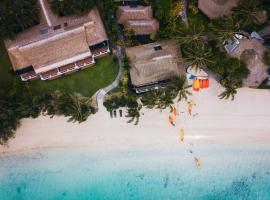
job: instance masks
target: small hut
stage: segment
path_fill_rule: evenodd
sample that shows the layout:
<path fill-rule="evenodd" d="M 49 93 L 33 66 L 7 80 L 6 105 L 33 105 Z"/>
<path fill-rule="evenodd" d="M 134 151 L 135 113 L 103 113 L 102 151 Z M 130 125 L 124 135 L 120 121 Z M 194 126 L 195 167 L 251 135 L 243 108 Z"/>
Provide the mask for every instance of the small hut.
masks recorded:
<path fill-rule="evenodd" d="M 243 86 L 248 87 L 256 87 L 260 85 L 268 76 L 267 71 L 267 66 L 263 61 L 264 51 L 265 53 L 266 49 L 258 40 L 254 39 L 241 39 L 239 45 L 234 51 L 230 53 L 231 56 L 236 57 L 244 61 L 246 64 L 250 72 L 248 78 L 243 81 Z"/>
<path fill-rule="evenodd" d="M 159 24 L 157 20 L 153 18 L 153 12 L 151 6 L 119 6 L 116 13 L 118 23 L 124 26 L 125 28 L 134 30 L 136 36 L 137 35 L 150 35 L 154 33 L 158 30 L 159 26 Z"/>

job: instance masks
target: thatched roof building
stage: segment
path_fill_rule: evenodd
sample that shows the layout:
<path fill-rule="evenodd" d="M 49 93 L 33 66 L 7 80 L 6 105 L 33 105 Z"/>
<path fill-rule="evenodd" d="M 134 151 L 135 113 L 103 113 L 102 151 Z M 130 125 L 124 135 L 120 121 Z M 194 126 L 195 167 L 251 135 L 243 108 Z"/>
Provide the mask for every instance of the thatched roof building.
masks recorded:
<path fill-rule="evenodd" d="M 128 48 L 126 49 L 126 53 L 129 59 L 131 64 L 130 75 L 132 84 L 137 93 L 144 92 L 155 88 L 158 84 L 167 80 L 174 76 L 178 76 L 184 72 L 183 63 L 180 52 L 175 42 L 171 40 L 166 40 L 168 41 L 163 41 L 144 45 Z"/>
<path fill-rule="evenodd" d="M 108 47 L 108 38 L 98 11 L 96 8 L 89 13 L 83 16 L 59 17 L 52 12 L 46 0 L 39 0 L 40 10 L 41 23 L 21 33 L 17 34 L 15 38 L 11 40 L 11 39 L 5 41 L 6 46 L 13 68 L 17 74 L 21 76 L 23 80 L 39 77 L 43 80 L 49 79 L 77 69 L 88 64 L 94 64 L 95 62 L 94 58 L 107 53 L 110 51 Z M 52 75 L 43 77 L 42 73 L 50 74 L 50 70 Z M 62 67 L 66 67 L 65 72 L 58 69 Z M 82 60 L 86 63 L 81 64 Z M 32 76 L 25 75 L 30 73 Z M 81 66 L 77 66 L 79 62 Z"/>
<path fill-rule="evenodd" d="M 214 18 L 222 16 L 229 14 L 232 8 L 236 6 L 239 0 L 199 0 L 199 9 L 206 15 L 210 18 Z"/>
<path fill-rule="evenodd" d="M 136 35 L 149 35 L 156 32 L 159 28 L 159 24 L 157 20 L 153 18 L 153 12 L 151 6 L 119 6 L 116 13 L 118 23 L 124 25 L 125 28 L 134 30 Z"/>
<path fill-rule="evenodd" d="M 254 39 L 241 39 L 239 45 L 234 51 L 230 53 L 231 56 L 236 57 L 242 60 L 246 63 L 249 70 L 250 70 L 250 74 L 248 78 L 244 80 L 243 85 L 246 87 L 256 87 L 260 85 L 268 76 L 267 71 L 267 64 L 266 66 L 263 62 L 264 51 L 265 53 L 266 49 L 258 40 Z"/>

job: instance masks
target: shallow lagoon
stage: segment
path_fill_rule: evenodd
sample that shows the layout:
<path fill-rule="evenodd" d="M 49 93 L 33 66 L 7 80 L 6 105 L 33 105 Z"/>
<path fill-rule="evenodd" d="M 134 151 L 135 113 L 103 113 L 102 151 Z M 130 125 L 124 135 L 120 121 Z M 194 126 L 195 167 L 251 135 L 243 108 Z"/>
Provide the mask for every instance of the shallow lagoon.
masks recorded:
<path fill-rule="evenodd" d="M 89 148 L 83 148 L 69 149 L 65 148 L 42 150 L 10 155 L 4 154 L 0 155 L 0 200 L 31 200 L 36 199 L 41 200 L 45 199 L 62 200 L 96 200 L 103 199 L 110 200 L 115 199 L 120 200 L 167 199 L 175 199 L 192 200 L 196 199 L 209 200 L 270 200 L 270 145 L 252 145 L 202 145 L 195 147 L 182 148 L 154 149 L 148 148 L 138 150 L 134 149 L 126 150 L 96 150 Z M 201 158 L 202 166 L 199 170 L 194 164 L 194 156 Z"/>

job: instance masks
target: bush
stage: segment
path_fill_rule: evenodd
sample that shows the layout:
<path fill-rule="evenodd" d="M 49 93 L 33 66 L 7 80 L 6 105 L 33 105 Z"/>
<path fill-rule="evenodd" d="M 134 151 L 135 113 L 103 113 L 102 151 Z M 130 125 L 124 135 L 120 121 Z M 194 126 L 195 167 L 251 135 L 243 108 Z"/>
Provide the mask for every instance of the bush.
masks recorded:
<path fill-rule="evenodd" d="M 20 32 L 30 27 L 39 23 L 39 10 L 37 4 L 37 0 L 5 0 L 1 0 L 0 7 L 0 11 L 1 15 L 0 20 L 0 37 L 4 38 L 13 37 L 15 36 L 15 34 Z"/>
<path fill-rule="evenodd" d="M 57 0 L 49 0 L 51 7 L 59 16 L 78 15 L 88 12 L 93 8 L 95 4 L 93 0 L 65 0 L 61 1 Z"/>

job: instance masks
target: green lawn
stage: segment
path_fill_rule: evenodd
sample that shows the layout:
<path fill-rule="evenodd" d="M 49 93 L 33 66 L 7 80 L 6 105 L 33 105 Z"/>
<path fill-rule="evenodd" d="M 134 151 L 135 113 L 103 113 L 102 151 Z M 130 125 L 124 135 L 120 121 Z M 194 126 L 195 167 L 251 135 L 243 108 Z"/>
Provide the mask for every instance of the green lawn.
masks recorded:
<path fill-rule="evenodd" d="M 30 86 L 31 90 L 35 93 L 43 93 L 47 91 L 51 91 L 58 90 L 70 93 L 76 92 L 80 93 L 85 96 L 91 96 L 99 89 L 104 87 L 113 82 L 117 75 L 118 71 L 118 63 L 113 60 L 112 56 L 107 56 L 97 61 L 97 64 L 93 66 L 71 74 L 59 78 L 54 80 L 48 81 L 44 81 L 38 80 L 30 82 Z"/>
<path fill-rule="evenodd" d="M 85 96 L 91 96 L 99 89 L 104 87 L 113 82 L 117 75 L 119 66 L 117 61 L 111 56 L 107 56 L 97 61 L 96 65 L 93 66 L 57 79 L 49 81 L 45 81 L 37 80 L 30 82 L 28 84 L 34 94 L 40 94 L 46 92 L 58 90 L 70 93 L 76 92 L 80 93 Z M 2 42 L 0 45 L 0 87 L 5 88 L 13 82 L 18 77 L 13 74 L 10 65 L 9 59 L 4 46 Z"/>

